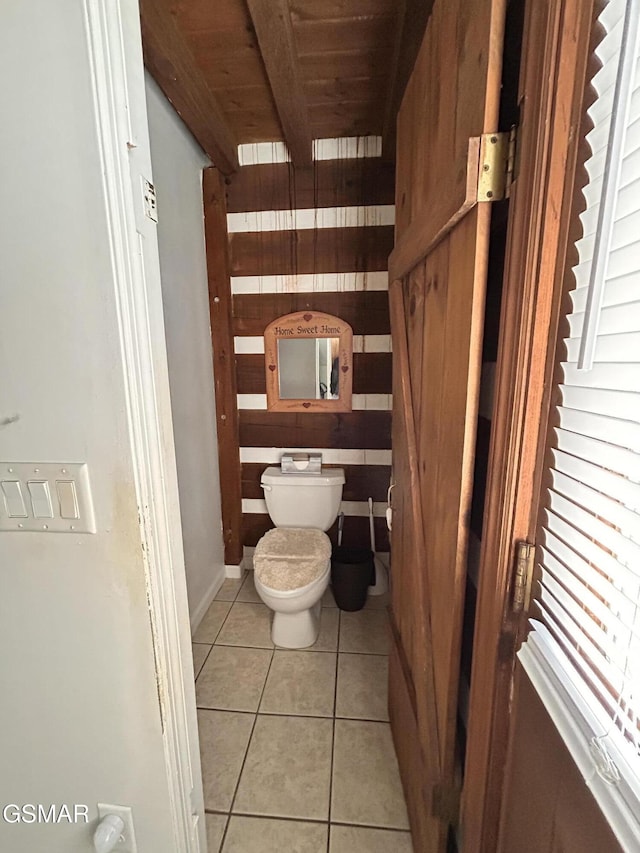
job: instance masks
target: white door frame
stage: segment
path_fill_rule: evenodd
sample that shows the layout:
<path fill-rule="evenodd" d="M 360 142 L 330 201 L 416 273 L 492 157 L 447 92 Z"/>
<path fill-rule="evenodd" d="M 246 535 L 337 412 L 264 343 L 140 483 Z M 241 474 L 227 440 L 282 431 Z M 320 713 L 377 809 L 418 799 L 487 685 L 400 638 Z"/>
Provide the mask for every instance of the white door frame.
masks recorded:
<path fill-rule="evenodd" d="M 83 0 L 106 206 L 124 371 L 129 425 L 150 618 L 154 646 L 158 696 L 163 731 L 164 755 L 174 831 L 171 850 L 177 853 L 199 853 L 206 850 L 204 812 L 190 634 L 168 376 L 156 226 L 144 213 L 141 176 L 151 180 L 151 171 L 138 0 Z"/>

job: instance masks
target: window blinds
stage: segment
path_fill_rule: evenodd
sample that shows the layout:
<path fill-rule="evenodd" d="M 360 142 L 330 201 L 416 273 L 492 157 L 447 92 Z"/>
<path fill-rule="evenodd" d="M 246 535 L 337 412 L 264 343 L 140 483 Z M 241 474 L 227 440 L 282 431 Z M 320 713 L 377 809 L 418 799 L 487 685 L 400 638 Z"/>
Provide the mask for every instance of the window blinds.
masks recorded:
<path fill-rule="evenodd" d="M 561 377 L 550 439 L 546 497 L 540 525 L 538 580 L 534 593 L 540 623 L 533 621 L 535 632 L 548 648 L 551 667 L 590 723 L 590 749 L 595 769 L 606 782 L 640 795 L 640 57 L 638 31 L 640 4 L 635 0 L 610 0 L 598 19 L 606 32 L 595 53 L 603 65 L 591 82 L 598 97 L 587 112 L 594 126 L 587 137 L 592 152 L 586 163 L 588 183 L 584 191 L 586 209 L 580 216 L 584 234 L 577 244 L 579 261 L 573 270 L 575 281 L 567 324 L 568 333 L 559 350 Z"/>

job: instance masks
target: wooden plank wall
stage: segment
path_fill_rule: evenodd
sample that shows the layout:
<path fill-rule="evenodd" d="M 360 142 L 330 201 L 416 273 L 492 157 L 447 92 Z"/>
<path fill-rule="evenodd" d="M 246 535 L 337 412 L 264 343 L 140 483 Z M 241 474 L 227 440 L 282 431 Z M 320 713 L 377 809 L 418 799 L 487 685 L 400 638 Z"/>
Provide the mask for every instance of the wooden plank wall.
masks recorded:
<path fill-rule="evenodd" d="M 393 246 L 394 168 L 379 156 L 370 156 L 377 146 L 336 139 L 334 148 L 328 140 L 311 169 L 300 170 L 288 162 L 264 162 L 264 146 L 240 146 L 242 167 L 228 185 L 227 212 L 238 403 L 242 496 L 243 545 L 252 547 L 272 525 L 263 502 L 260 474 L 268 464 L 277 464 L 284 450 L 322 450 L 324 464 L 345 468 L 346 480 L 342 508 L 345 514 L 343 544 L 368 548 L 367 498 L 373 497 L 377 551 L 388 552 L 389 543 L 384 514 L 391 469 L 391 348 L 389 319 L 387 260 Z M 354 411 L 345 414 L 266 412 L 263 333 L 268 323 L 284 314 L 305 309 L 324 311 L 340 317 L 352 325 L 354 334 Z M 335 539 L 335 525 L 329 535 Z"/>

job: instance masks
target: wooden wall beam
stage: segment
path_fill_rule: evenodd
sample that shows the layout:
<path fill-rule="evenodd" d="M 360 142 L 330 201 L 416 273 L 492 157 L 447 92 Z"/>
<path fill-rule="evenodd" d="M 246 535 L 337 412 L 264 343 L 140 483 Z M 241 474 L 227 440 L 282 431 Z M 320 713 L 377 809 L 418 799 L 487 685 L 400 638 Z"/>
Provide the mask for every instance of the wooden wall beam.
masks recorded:
<path fill-rule="evenodd" d="M 203 171 L 203 184 L 206 250 L 210 303 L 210 314 L 215 390 L 219 464 L 225 561 L 229 565 L 239 565 L 243 557 L 242 536 L 242 504 L 235 360 L 232 326 L 232 301 L 230 285 L 224 178 L 216 168 L 210 168 Z"/>
<path fill-rule="evenodd" d="M 145 65 L 200 145 L 219 170 L 225 174 L 231 174 L 238 169 L 237 143 L 217 100 L 211 91 L 171 13 L 163 0 L 140 0 L 143 47 Z"/>
<path fill-rule="evenodd" d="M 293 208 L 304 208 L 365 205 L 380 205 L 395 204 L 395 175 L 393 165 L 376 157 L 320 161 L 316 161 L 313 170 L 295 168 L 289 163 L 264 164 L 245 166 L 238 172 L 228 189 L 228 213 L 263 210 L 287 210 Z"/>
<path fill-rule="evenodd" d="M 240 336 L 249 336 L 262 335 L 267 324 L 273 319 L 286 314 L 307 309 L 334 314 L 350 324 L 354 334 L 365 335 L 389 335 L 390 325 L 388 305 L 388 293 L 384 291 L 366 291 L 325 292 L 321 291 L 293 293 L 240 294 L 233 296 L 234 334 Z"/>
<path fill-rule="evenodd" d="M 328 447 L 348 449 L 391 449 L 391 413 L 383 411 L 354 411 L 346 413 L 334 413 L 324 412 L 310 413 L 270 412 L 251 410 L 241 410 L 239 418 L 240 445 L 244 447 Z"/>
<path fill-rule="evenodd" d="M 354 227 L 234 233 L 230 235 L 231 273 L 235 276 L 264 275 L 289 275 L 334 272 L 365 272 L 386 270 L 394 243 L 394 226 L 362 226 Z M 411 244 L 407 251 L 414 251 Z"/>
<path fill-rule="evenodd" d="M 288 0 L 246 0 L 248 5 L 286 143 L 294 164 L 298 166 L 310 166 L 312 161 L 312 137 L 301 72 L 295 45 Z"/>

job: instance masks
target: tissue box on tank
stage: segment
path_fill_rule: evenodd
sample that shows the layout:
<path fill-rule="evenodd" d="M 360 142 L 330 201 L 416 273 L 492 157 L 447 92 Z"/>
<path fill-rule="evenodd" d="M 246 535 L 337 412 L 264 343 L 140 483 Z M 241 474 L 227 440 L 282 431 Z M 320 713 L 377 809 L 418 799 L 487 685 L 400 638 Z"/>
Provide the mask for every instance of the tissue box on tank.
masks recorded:
<path fill-rule="evenodd" d="M 286 453 L 281 458 L 281 471 L 284 473 L 320 473 L 322 469 L 322 454 L 294 453 Z"/>

